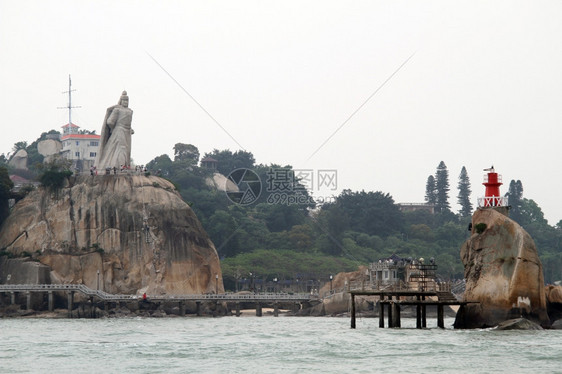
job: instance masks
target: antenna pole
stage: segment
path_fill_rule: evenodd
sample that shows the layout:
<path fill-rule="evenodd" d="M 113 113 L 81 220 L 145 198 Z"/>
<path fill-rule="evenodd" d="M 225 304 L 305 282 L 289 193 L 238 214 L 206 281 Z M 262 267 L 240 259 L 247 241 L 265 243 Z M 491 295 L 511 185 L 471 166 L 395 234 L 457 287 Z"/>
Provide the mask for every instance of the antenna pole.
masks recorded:
<path fill-rule="evenodd" d="M 71 102 L 71 91 L 72 93 L 71 84 L 71 76 L 69 73 L 69 87 L 68 94 L 69 98 L 68 100 L 69 118 L 69 124 L 72 124 L 71 117 L 71 111 L 72 107 Z"/>
<path fill-rule="evenodd" d="M 77 90 L 72 90 L 71 87 L 71 76 L 69 73 L 69 87 L 68 91 L 64 91 L 63 93 L 68 93 L 68 105 L 65 107 L 58 107 L 58 109 L 68 109 L 69 123 L 68 121 L 70 128 L 72 125 L 71 114 L 71 110 L 74 108 L 79 108 L 82 106 L 72 106 L 72 104 L 71 99 L 72 101 L 71 93 Z"/>

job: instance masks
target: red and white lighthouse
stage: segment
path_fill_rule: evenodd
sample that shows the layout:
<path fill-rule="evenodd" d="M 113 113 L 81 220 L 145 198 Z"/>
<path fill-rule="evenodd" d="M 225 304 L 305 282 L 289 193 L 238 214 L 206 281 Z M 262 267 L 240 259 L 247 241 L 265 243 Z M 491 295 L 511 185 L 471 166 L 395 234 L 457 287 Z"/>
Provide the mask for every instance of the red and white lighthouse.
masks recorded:
<path fill-rule="evenodd" d="M 489 173 L 484 175 L 484 180 L 483 184 L 486 188 L 484 197 L 478 199 L 478 203 L 479 207 L 492 207 L 507 206 L 508 204 L 507 197 L 502 197 L 500 194 L 500 187 L 503 183 L 502 182 L 502 176 L 495 172 L 493 165 L 491 168 L 483 169 Z"/>

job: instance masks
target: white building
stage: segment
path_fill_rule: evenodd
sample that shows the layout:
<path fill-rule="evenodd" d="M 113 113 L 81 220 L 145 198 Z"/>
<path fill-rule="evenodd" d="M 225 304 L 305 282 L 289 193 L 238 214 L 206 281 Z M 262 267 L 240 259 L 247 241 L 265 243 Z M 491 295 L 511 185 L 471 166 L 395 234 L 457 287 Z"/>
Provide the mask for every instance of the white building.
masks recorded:
<path fill-rule="evenodd" d="M 100 143 L 100 135 L 92 134 L 79 133 L 79 126 L 71 123 L 62 126 L 63 131 L 61 137 L 62 148 L 61 155 L 66 158 L 73 161 L 73 167 L 81 171 L 87 171 L 90 167 L 94 165 Z"/>

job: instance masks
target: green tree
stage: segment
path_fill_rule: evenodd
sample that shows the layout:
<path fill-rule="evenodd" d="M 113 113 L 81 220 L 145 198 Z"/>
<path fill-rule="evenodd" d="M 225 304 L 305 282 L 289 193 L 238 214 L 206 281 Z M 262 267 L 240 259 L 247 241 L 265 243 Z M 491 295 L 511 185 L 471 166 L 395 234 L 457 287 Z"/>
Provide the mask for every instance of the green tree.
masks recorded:
<path fill-rule="evenodd" d="M 55 157 L 50 162 L 43 164 L 39 165 L 40 172 L 39 179 L 43 187 L 48 188 L 52 192 L 58 193 L 58 192 L 63 186 L 68 177 L 72 176 L 72 172 L 70 169 L 71 165 L 71 161 L 60 157 Z"/>
<path fill-rule="evenodd" d="M 255 166 L 253 170 L 256 172 L 261 182 L 261 191 L 259 199 L 256 203 L 266 203 L 276 205 L 288 205 L 291 210 L 299 210 L 301 215 L 308 216 L 309 211 L 315 208 L 316 205 L 305 186 L 301 184 L 298 175 L 290 165 L 281 166 L 276 164 L 264 165 L 260 164 Z"/>
<path fill-rule="evenodd" d="M 227 257 L 232 256 L 240 252 L 240 245 L 238 231 L 239 226 L 231 214 L 223 210 L 219 210 L 210 217 L 206 228 L 215 246 L 220 257 Z"/>
<path fill-rule="evenodd" d="M 345 190 L 336 198 L 336 204 L 349 218 L 349 225 L 353 230 L 373 235 L 386 236 L 397 233 L 402 231 L 404 221 L 403 216 L 390 194 L 378 191 L 376 192 L 353 192 L 350 190 Z"/>
<path fill-rule="evenodd" d="M 314 231 L 312 227 L 308 224 L 304 224 L 300 225 L 294 225 L 288 233 L 289 239 L 291 242 L 293 249 L 300 252 L 305 252 L 309 251 L 313 248 L 314 242 Z"/>
<path fill-rule="evenodd" d="M 239 150 L 233 153 L 232 151 L 228 150 L 221 150 L 215 149 L 209 153 L 205 153 L 204 158 L 209 157 L 214 158 L 217 162 L 217 171 L 223 175 L 228 176 L 232 171 L 241 168 L 253 169 L 255 162 L 254 155 L 250 152 Z"/>
<path fill-rule="evenodd" d="M 435 235 L 432 230 L 428 225 L 424 224 L 413 224 L 410 226 L 409 233 L 409 237 L 413 239 L 418 239 L 426 241 L 430 241 L 434 240 L 435 236 Z"/>
<path fill-rule="evenodd" d="M 27 141 L 18 141 L 20 142 L 16 142 L 13 147 L 12 150 L 14 154 L 21 149 L 26 149 L 28 145 Z"/>
<path fill-rule="evenodd" d="M 449 186 L 448 171 L 445 164 L 442 160 L 437 168 L 435 177 L 436 195 L 436 201 L 435 210 L 438 212 L 450 211 L 450 206 L 448 200 Z"/>
<path fill-rule="evenodd" d="M 316 247 L 322 252 L 326 254 L 338 256 L 343 255 L 343 243 L 342 245 L 343 234 L 349 227 L 349 223 L 350 219 L 341 206 L 334 204 L 330 204 L 330 206 L 322 208 L 313 222 L 317 223 L 314 226 L 316 233 Z"/>
<path fill-rule="evenodd" d="M 174 161 L 185 161 L 188 165 L 196 166 L 198 163 L 200 155 L 198 148 L 192 144 L 176 143 L 173 148 L 174 150 Z"/>
<path fill-rule="evenodd" d="M 519 222 L 518 222 L 521 226 L 525 226 L 533 223 L 541 225 L 548 225 L 547 221 L 544 217 L 542 210 L 534 200 L 524 198 L 520 200 Z"/>
<path fill-rule="evenodd" d="M 9 202 L 11 191 L 13 187 L 13 183 L 9 177 L 8 170 L 6 167 L 0 166 L 0 227 L 3 222 L 9 214 Z"/>
<path fill-rule="evenodd" d="M 437 200 L 436 191 L 435 179 L 433 175 L 429 175 L 426 184 L 425 201 L 429 204 L 436 204 Z"/>
<path fill-rule="evenodd" d="M 458 189 L 458 202 L 461 207 L 459 213 L 462 217 L 466 217 L 472 215 L 472 203 L 470 202 L 470 198 L 471 190 L 470 183 L 467 171 L 463 165 L 461 172 L 459 176 Z"/>
<path fill-rule="evenodd" d="M 258 212 L 258 216 L 265 221 L 268 228 L 271 232 L 288 231 L 294 226 L 303 224 L 306 216 L 301 210 L 287 204 L 277 203 L 272 204 L 268 203 L 261 203 L 256 206 L 256 211 Z"/>
<path fill-rule="evenodd" d="M 5 154 L 1 153 L 3 154 L 0 154 L 0 166 L 2 166 L 7 167 L 8 165 L 8 160 Z"/>
<path fill-rule="evenodd" d="M 158 156 L 152 160 L 146 165 L 147 169 L 156 172 L 160 172 L 164 176 L 170 176 L 171 166 L 172 168 L 173 162 L 167 154 L 162 155 Z"/>
<path fill-rule="evenodd" d="M 511 180 L 508 191 L 508 192 L 504 195 L 508 197 L 508 203 L 510 207 L 510 217 L 514 220 L 519 223 L 522 219 L 522 208 L 523 190 L 523 186 L 520 180 L 514 181 L 516 180 Z"/>

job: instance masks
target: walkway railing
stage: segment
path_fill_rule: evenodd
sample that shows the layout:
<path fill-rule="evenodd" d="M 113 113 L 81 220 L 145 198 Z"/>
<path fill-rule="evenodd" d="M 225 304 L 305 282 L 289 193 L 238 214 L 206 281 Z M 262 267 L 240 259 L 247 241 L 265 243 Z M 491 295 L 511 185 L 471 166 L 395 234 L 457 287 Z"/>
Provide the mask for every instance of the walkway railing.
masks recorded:
<path fill-rule="evenodd" d="M 492 196 L 487 196 L 485 197 L 481 197 L 477 199 L 478 205 L 480 207 L 493 207 L 508 206 L 508 197 Z"/>
<path fill-rule="evenodd" d="M 304 293 L 295 294 L 275 293 L 241 294 L 226 293 L 224 294 L 197 294 L 175 295 L 148 295 L 148 300 L 163 301 L 229 301 L 295 301 L 308 301 L 316 298 L 315 296 Z M 79 292 L 87 296 L 96 297 L 104 301 L 127 301 L 140 299 L 141 297 L 137 295 L 117 294 L 110 294 L 103 291 L 91 289 L 81 284 L 19 284 L 15 285 L 0 285 L 0 292 L 19 292 L 72 291 Z"/>

